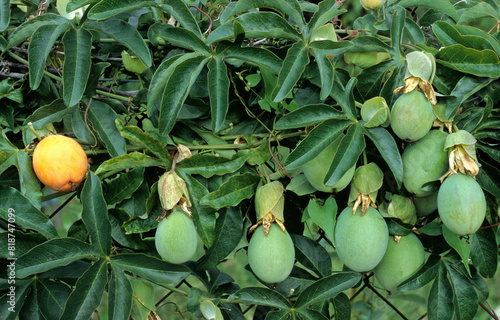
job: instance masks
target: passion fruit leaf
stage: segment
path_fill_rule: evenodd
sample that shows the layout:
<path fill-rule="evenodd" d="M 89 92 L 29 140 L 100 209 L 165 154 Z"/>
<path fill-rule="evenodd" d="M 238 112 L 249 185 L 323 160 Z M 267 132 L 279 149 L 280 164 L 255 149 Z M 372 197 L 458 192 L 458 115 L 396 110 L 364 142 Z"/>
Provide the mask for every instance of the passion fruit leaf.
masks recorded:
<path fill-rule="evenodd" d="M 199 202 L 203 205 L 208 205 L 216 209 L 227 207 L 235 206 L 245 199 L 251 198 L 254 194 L 257 185 L 261 178 L 251 173 L 244 173 L 230 177 L 226 182 L 221 185 L 219 189 L 204 196 Z"/>
<path fill-rule="evenodd" d="M 153 1 L 127 0 L 117 3 L 110 1 L 101 1 L 91 8 L 91 9 L 88 13 L 88 18 L 94 20 L 101 20 L 109 18 L 116 15 L 139 9 L 143 7 L 155 7 L 156 3 Z"/>
<path fill-rule="evenodd" d="M 85 29 L 76 29 L 72 28 L 65 33 L 62 39 L 62 43 L 65 49 L 65 55 L 63 67 L 63 99 L 66 105 L 69 107 L 75 106 L 81 99 L 85 90 L 88 78 L 90 73 L 91 61 L 92 33 Z"/>
<path fill-rule="evenodd" d="M 112 270 L 111 277 L 109 282 L 108 311 L 108 319 L 126 320 L 128 319 L 132 308 L 133 290 L 130 282 L 123 271 L 117 268 Z"/>
<path fill-rule="evenodd" d="M 428 297 L 428 315 L 429 319 L 452 319 L 454 315 L 454 301 L 449 297 L 453 297 L 453 288 L 448 278 L 445 264 L 443 262 L 438 264 L 437 276 L 430 290 Z"/>
<path fill-rule="evenodd" d="M 244 0 L 238 2 L 235 7 L 230 16 L 234 16 L 242 12 L 245 12 L 251 9 L 259 8 L 264 7 L 270 8 L 278 12 L 284 16 L 289 16 L 293 22 L 297 24 L 300 30 L 302 30 L 305 24 L 305 20 L 299 3 L 294 1 L 280 0 L 273 1 L 263 0 Z"/>
<path fill-rule="evenodd" d="M 181 177 L 185 180 L 189 191 L 192 204 L 191 208 L 193 221 L 196 227 L 197 232 L 206 247 L 210 248 L 215 240 L 216 210 L 212 207 L 200 204 L 202 198 L 209 193 L 207 187 L 190 175 L 185 175 L 180 173 Z"/>
<path fill-rule="evenodd" d="M 199 261 L 198 268 L 202 270 L 208 270 L 214 268 L 217 264 L 228 256 L 238 245 L 243 234 L 243 221 L 241 211 L 238 207 L 230 207 L 219 212 L 219 216 L 216 221 L 215 230 L 215 238 L 212 245 L 206 252 L 204 257 Z"/>
<path fill-rule="evenodd" d="M 306 163 L 315 157 L 328 146 L 336 140 L 336 139 L 348 125 L 352 123 L 351 121 L 345 120 L 330 119 L 323 122 L 317 126 L 309 133 L 305 139 L 300 142 L 297 146 L 288 156 L 285 160 L 284 165 L 288 168 L 296 168 Z"/>
<path fill-rule="evenodd" d="M 309 62 L 308 48 L 302 40 L 293 44 L 288 51 L 278 76 L 278 82 L 272 93 L 273 98 L 273 102 L 279 102 L 286 98 L 301 76 Z"/>
<path fill-rule="evenodd" d="M 311 105 L 307 105 L 300 108 L 287 114 L 279 119 L 274 125 L 274 129 L 279 130 L 293 129 L 306 127 L 314 125 L 328 119 L 337 119 L 346 120 L 347 118 L 343 113 L 335 109 L 328 105 L 324 104 L 313 104 Z"/>
<path fill-rule="evenodd" d="M 331 90 L 333 86 L 334 78 L 334 67 L 331 61 L 327 55 L 316 49 L 311 48 L 311 53 L 315 56 L 315 60 L 317 64 L 320 75 L 321 83 L 320 99 L 323 101 L 330 95 Z"/>
<path fill-rule="evenodd" d="M 357 121 L 357 111 L 355 106 L 355 102 L 353 94 L 354 87 L 356 86 L 358 80 L 354 77 L 349 79 L 349 81 L 344 85 L 339 78 L 340 77 L 335 77 L 335 79 L 331 94 L 334 99 L 339 103 L 342 108 L 342 110 L 349 118 Z"/>
<path fill-rule="evenodd" d="M 94 173 L 90 172 L 85 181 L 82 191 L 81 196 L 83 208 L 82 213 L 82 219 L 89 233 L 93 246 L 97 247 L 104 255 L 108 254 L 111 247 L 111 225 L 109 221 L 107 207 L 103 194 L 101 182 L 99 178 Z"/>
<path fill-rule="evenodd" d="M 104 193 L 104 197 L 107 205 L 113 205 L 121 202 L 126 199 L 129 199 L 135 191 L 139 188 L 143 181 L 144 177 L 144 168 L 136 168 L 127 172 L 123 172 L 117 177 L 109 181 L 110 182 L 106 185 L 106 189 Z"/>
<path fill-rule="evenodd" d="M 473 319 L 477 311 L 478 305 L 478 297 L 475 291 L 474 285 L 470 282 L 470 278 L 465 273 L 463 269 L 460 269 L 455 265 L 445 260 L 445 264 L 447 268 L 448 274 L 453 290 L 453 302 L 455 313 L 460 319 Z"/>
<path fill-rule="evenodd" d="M 261 12 L 249 12 L 238 17 L 234 20 L 230 20 L 214 30 L 210 34 L 207 38 L 207 44 L 210 44 L 216 41 L 228 40 L 234 38 L 233 21 L 238 21 L 243 27 L 245 31 L 245 37 L 255 37 L 259 38 L 276 37 L 296 41 L 300 39 L 299 33 L 283 18 L 274 12 Z"/>
<path fill-rule="evenodd" d="M 25 228 L 36 230 L 46 237 L 49 238 L 54 238 L 58 236 L 58 233 L 52 222 L 38 208 L 34 207 L 32 202 L 25 196 L 15 188 L 6 186 L 0 186 L 0 216 L 6 221 L 12 220 L 13 214 L 15 218 L 15 223 Z"/>
<path fill-rule="evenodd" d="M 93 264 L 78 280 L 73 291 L 69 296 L 66 302 L 65 307 L 60 319 L 67 320 L 80 318 L 85 319 L 90 318 L 95 309 L 99 306 L 103 292 L 104 292 L 107 282 L 107 271 L 108 261 L 102 257 L 101 259 Z"/>
<path fill-rule="evenodd" d="M 14 257 L 19 257 L 23 255 L 35 246 L 40 244 L 48 240 L 44 236 L 38 233 L 32 233 L 26 234 L 20 231 L 15 231 L 11 233 L 15 236 L 16 242 L 16 251 Z M 8 248 L 8 237 L 4 237 L 0 239 L 0 258 L 7 259 L 10 255 Z"/>
<path fill-rule="evenodd" d="M 329 197 L 325 202 L 323 206 L 321 206 L 313 199 L 309 200 L 308 206 L 306 207 L 307 213 L 312 220 L 316 224 L 325 231 L 326 235 L 332 242 L 334 238 L 333 236 L 337 212 L 338 208 L 335 198 Z"/>
<path fill-rule="evenodd" d="M 36 287 L 36 292 L 38 303 L 39 312 L 45 317 L 48 318 L 59 319 L 63 311 L 63 309 L 67 299 L 71 292 L 71 289 L 65 284 L 58 282 L 54 282 L 48 279 L 37 279 L 34 283 L 34 290 Z M 23 316 L 21 312 L 20 316 Z"/>
<path fill-rule="evenodd" d="M 291 191 L 300 196 L 313 193 L 317 191 L 316 190 L 308 181 L 304 174 L 300 174 L 295 176 L 294 176 L 291 181 L 287 184 L 286 189 L 287 190 Z"/>
<path fill-rule="evenodd" d="M 409 42 L 417 44 L 424 43 L 425 43 L 426 39 L 424 34 L 422 30 L 418 24 L 416 22 L 409 18 L 407 18 L 405 22 L 404 37 L 409 40 Z"/>
<path fill-rule="evenodd" d="M 265 68 L 277 75 L 280 71 L 283 61 L 275 54 L 269 51 L 262 48 L 254 47 L 242 47 L 233 45 L 225 49 L 223 52 L 227 60 L 233 58 L 242 60 L 254 65 Z"/>
<path fill-rule="evenodd" d="M 72 262 L 85 258 L 91 258 L 100 254 L 100 253 L 96 248 L 85 242 L 72 238 L 57 238 L 45 242 L 32 248 L 32 249 L 16 260 L 16 277 L 20 279 L 35 273 L 40 273 L 52 269 L 56 267 L 65 266 Z M 51 256 L 47 256 L 46 252 L 52 252 Z"/>
<path fill-rule="evenodd" d="M 277 307 L 283 310 L 288 310 L 292 308 L 292 306 L 288 299 L 277 291 L 266 288 L 260 287 L 247 287 L 239 290 L 233 294 L 229 296 L 228 301 L 236 299 L 240 300 L 246 304 L 250 305 L 255 304 L 265 306 Z"/>
<path fill-rule="evenodd" d="M 351 319 L 351 302 L 348 296 L 343 292 L 342 292 L 337 295 L 337 296 L 333 298 L 332 303 L 334 307 L 335 313 L 335 318 L 338 320 L 347 320 Z"/>
<path fill-rule="evenodd" d="M 461 44 L 466 47 L 475 49 L 479 50 L 488 49 L 494 50 L 491 44 L 483 37 L 472 35 L 465 36 L 461 35 L 459 31 L 453 26 L 447 22 L 443 21 L 436 21 L 433 26 L 434 33 L 443 46 L 448 46 L 456 44 Z"/>
<path fill-rule="evenodd" d="M 38 88 L 44 74 L 46 60 L 51 51 L 56 40 L 66 31 L 73 26 L 69 23 L 64 23 L 60 25 L 54 24 L 49 24 L 41 26 L 33 33 L 28 50 L 29 56 L 30 86 L 34 91 Z"/>
<path fill-rule="evenodd" d="M 466 269 L 470 277 L 471 275 L 469 264 L 469 258 L 471 251 L 472 247 L 469 240 L 456 234 L 451 231 L 443 224 L 443 235 L 447 243 L 459 254 Z"/>
<path fill-rule="evenodd" d="M 32 19 L 29 19 L 19 26 L 10 34 L 8 39 L 8 43 L 4 50 L 7 50 L 23 42 L 30 37 L 40 27 L 44 25 L 50 24 L 54 24 L 58 25 L 71 22 L 69 20 L 59 15 L 52 13 L 44 13 L 46 14 L 36 16 Z"/>
<path fill-rule="evenodd" d="M 2 1 L 0 4 L 0 9 L 1 7 L 0 14 L 0 31 L 3 31 L 8 27 L 10 19 L 10 1 Z"/>
<path fill-rule="evenodd" d="M 143 153 L 137 152 L 132 152 L 116 157 L 112 158 L 101 163 L 97 169 L 96 168 L 95 174 L 98 175 L 113 170 L 120 171 L 131 168 L 152 167 L 157 166 L 161 166 L 164 164 L 159 159 L 153 158 Z"/>
<path fill-rule="evenodd" d="M 167 150 L 163 147 L 161 143 L 150 135 L 146 133 L 136 126 L 124 126 L 123 121 L 117 118 L 115 120 L 115 124 L 118 130 L 123 137 L 142 146 L 163 161 L 163 165 L 168 168 L 171 168 L 172 160 Z"/>
<path fill-rule="evenodd" d="M 473 264 L 478 270 L 481 275 L 486 278 L 492 278 L 495 274 L 497 270 L 498 261 L 497 260 L 497 243 L 495 233 L 492 228 L 487 228 L 485 229 L 480 229 L 475 233 L 472 236 L 470 240 L 471 242 L 471 257 Z"/>
<path fill-rule="evenodd" d="M 295 254 L 297 261 L 301 263 L 305 267 L 313 271 L 319 277 L 325 277 L 331 274 L 332 267 L 332 263 L 327 251 L 320 245 L 315 241 L 309 238 L 300 235 L 294 234 L 290 234 L 295 247 Z"/>
<path fill-rule="evenodd" d="M 500 170 L 494 167 L 487 163 L 483 162 L 481 169 L 476 177 L 478 182 L 482 188 L 498 198 L 500 198 Z"/>
<path fill-rule="evenodd" d="M 183 28 L 173 27 L 169 25 L 166 25 L 162 28 L 157 28 L 156 39 L 162 39 L 171 44 L 180 47 L 193 51 L 202 53 L 205 55 L 211 55 L 211 49 L 207 46 L 203 40 L 198 37 L 198 35 L 191 31 Z M 217 58 L 213 58 L 211 61 L 217 60 Z"/>
<path fill-rule="evenodd" d="M 446 107 L 446 119 L 453 119 L 459 108 L 461 104 L 465 102 L 469 97 L 478 91 L 487 86 L 491 83 L 492 78 L 477 77 L 473 77 L 468 75 L 464 75 L 457 83 L 454 88 L 450 94 L 451 95 L 456 97 L 456 99 L 448 99 Z M 436 59 L 438 58 L 436 55 Z"/>
<path fill-rule="evenodd" d="M 480 18 L 485 18 L 489 17 L 493 18 L 498 19 L 499 17 L 497 10 L 492 7 L 491 5 L 486 2 L 480 2 L 473 6 L 469 8 L 461 14 L 459 19 L 457 23 L 460 24 L 465 24 L 473 20 Z"/>
<path fill-rule="evenodd" d="M 436 56 L 436 61 L 444 66 L 454 70 L 480 77 L 496 78 L 500 76 L 500 61 L 496 53 L 491 50 L 478 50 L 466 47 L 460 44 L 457 44 L 448 46 L 441 49 Z"/>
<path fill-rule="evenodd" d="M 204 178 L 209 178 L 215 175 L 222 175 L 238 171 L 245 163 L 252 153 L 246 150 L 243 150 L 236 153 L 232 158 L 218 157 L 212 154 L 194 154 L 189 158 L 182 161 L 176 165 L 176 169 L 186 174 L 201 174 Z"/>
<path fill-rule="evenodd" d="M 321 1 L 318 5 L 318 9 L 308 23 L 308 27 L 307 31 L 312 34 L 316 31 L 324 26 L 324 24 L 328 22 L 339 15 L 347 11 L 348 10 L 342 9 L 336 9 L 341 6 L 334 0 L 327 0 Z"/>
<path fill-rule="evenodd" d="M 208 59 L 200 56 L 183 61 L 176 66 L 176 72 L 171 74 L 165 84 L 161 101 L 158 127 L 160 134 L 165 135 L 169 133 L 175 124 L 178 115 L 182 106 L 188 95 L 191 88 L 204 67 L 208 61 Z"/>
<path fill-rule="evenodd" d="M 406 8 L 409 7 L 421 6 L 437 10 L 442 12 L 451 17 L 454 21 L 458 21 L 458 15 L 455 7 L 451 3 L 447 2 L 438 2 L 430 0 L 424 0 L 420 1 L 416 0 L 404 0 L 397 4 Z"/>
<path fill-rule="evenodd" d="M 380 127 L 374 128 L 363 128 L 365 135 L 369 137 L 375 145 L 380 154 L 387 164 L 391 170 L 397 183 L 397 187 L 400 188 L 402 184 L 403 176 L 403 163 L 396 143 L 393 136 L 385 129 Z"/>
<path fill-rule="evenodd" d="M 229 93 L 230 81 L 227 74 L 228 70 L 222 58 L 214 57 L 208 64 L 209 71 L 207 76 L 208 82 L 212 119 L 212 131 L 217 132 L 224 128 L 224 123 L 229 106 Z"/>
<path fill-rule="evenodd" d="M 394 14 L 392 18 L 390 29 L 390 34 L 392 42 L 392 47 L 390 51 L 388 51 L 393 57 L 398 56 L 402 59 L 404 59 L 404 55 L 402 49 L 403 32 L 406 19 L 406 10 L 401 6 L 401 2 L 398 5 L 394 7 Z M 402 3 L 406 1 L 415 1 L 413 0 L 403 0 Z"/>
<path fill-rule="evenodd" d="M 344 272 L 325 277 L 315 282 L 304 290 L 298 297 L 294 306 L 297 309 L 306 309 L 312 304 L 332 298 L 334 298 L 337 294 L 350 288 L 357 284 L 361 279 L 361 274 L 354 272 Z"/>
<path fill-rule="evenodd" d="M 366 146 L 364 137 L 362 127 L 359 123 L 357 123 L 350 126 L 345 136 L 341 140 L 334 157 L 330 168 L 325 178 L 325 185 L 334 185 L 341 180 L 344 176 L 356 163 L 359 157 L 365 148 Z"/>
<path fill-rule="evenodd" d="M 183 280 L 190 274 L 190 270 L 187 266 L 180 264 L 171 264 L 155 257 L 140 253 L 125 253 L 123 254 L 111 256 L 111 263 L 113 267 L 124 271 L 128 271 L 156 283 L 165 284 L 169 284 Z"/>
<path fill-rule="evenodd" d="M 423 266 L 414 274 L 409 278 L 396 287 L 397 289 L 403 292 L 408 291 L 412 291 L 417 290 L 421 288 L 438 277 L 438 272 L 442 261 L 440 256 L 431 254 Z"/>

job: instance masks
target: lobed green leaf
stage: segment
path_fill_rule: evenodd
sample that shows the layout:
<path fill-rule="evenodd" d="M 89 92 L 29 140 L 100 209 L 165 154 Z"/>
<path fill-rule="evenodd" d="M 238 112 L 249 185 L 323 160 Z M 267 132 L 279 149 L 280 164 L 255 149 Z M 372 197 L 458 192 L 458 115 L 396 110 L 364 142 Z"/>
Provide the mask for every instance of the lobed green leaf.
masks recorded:
<path fill-rule="evenodd" d="M 243 220 L 241 210 L 237 207 L 230 207 L 225 210 L 220 212 L 215 224 L 215 238 L 212 244 L 206 252 L 204 257 L 199 261 L 198 268 L 202 270 L 208 270 L 217 266 L 217 264 L 227 257 L 236 247 L 238 245 L 243 234 Z"/>
<path fill-rule="evenodd" d="M 99 305 L 107 283 L 107 259 L 102 258 L 91 266 L 82 276 L 77 282 L 75 288 L 68 298 L 63 312 L 60 318 L 62 320 L 85 320 L 90 318 L 94 311 Z"/>
<path fill-rule="evenodd" d="M 68 238 L 58 238 L 51 240 L 45 242 L 32 248 L 32 249 L 16 260 L 16 276 L 19 278 L 23 278 L 29 275 L 46 271 L 56 267 L 65 266 L 72 262 L 85 258 L 92 258 L 101 254 L 94 246 L 76 239 L 67 237 Z"/>
<path fill-rule="evenodd" d="M 49 218 L 36 208 L 30 200 L 15 188 L 6 186 L 0 186 L 0 217 L 9 223 L 17 225 L 27 229 L 35 230 L 39 232 L 47 238 L 54 238 L 58 236 L 58 232 Z"/>
<path fill-rule="evenodd" d="M 124 271 L 128 271 L 158 284 L 168 284 L 176 283 L 186 278 L 190 273 L 190 269 L 183 265 L 171 264 L 154 257 L 141 253 L 125 253 L 123 254 L 115 255 L 111 256 L 111 263 L 113 267 Z"/>
<path fill-rule="evenodd" d="M 249 173 L 244 173 L 232 176 L 224 183 L 220 187 L 219 189 L 206 195 L 201 199 L 200 203 L 204 205 L 208 205 L 216 209 L 219 209 L 225 207 L 230 207 L 238 205 L 242 200 L 251 198 L 255 193 L 257 185 L 260 180 L 259 176 Z"/>

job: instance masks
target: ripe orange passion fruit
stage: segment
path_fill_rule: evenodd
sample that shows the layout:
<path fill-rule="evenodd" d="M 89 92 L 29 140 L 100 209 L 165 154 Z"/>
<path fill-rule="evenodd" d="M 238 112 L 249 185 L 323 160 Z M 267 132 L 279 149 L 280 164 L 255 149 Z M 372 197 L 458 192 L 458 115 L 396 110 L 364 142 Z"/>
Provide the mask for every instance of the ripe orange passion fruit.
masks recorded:
<path fill-rule="evenodd" d="M 88 166 L 86 154 L 80 144 L 71 138 L 60 135 L 51 135 L 41 140 L 36 146 L 33 155 L 33 166 L 35 174 L 42 183 L 49 188 L 58 191 L 68 191 L 75 190 L 78 186 L 85 178 Z"/>

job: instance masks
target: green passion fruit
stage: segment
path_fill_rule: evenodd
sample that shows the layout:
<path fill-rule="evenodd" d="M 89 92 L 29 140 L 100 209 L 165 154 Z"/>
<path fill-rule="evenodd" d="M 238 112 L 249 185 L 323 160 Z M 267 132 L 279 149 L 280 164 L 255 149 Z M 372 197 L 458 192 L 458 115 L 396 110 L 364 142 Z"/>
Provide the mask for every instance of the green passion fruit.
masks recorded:
<path fill-rule="evenodd" d="M 396 101 L 393 106 L 391 112 L 391 127 L 394 133 L 401 139 L 410 142 L 418 140 L 424 137 L 428 133 L 432 126 L 434 119 L 434 115 L 432 106 L 423 93 L 415 89 L 411 92 L 402 94 Z"/>
<path fill-rule="evenodd" d="M 269 233 L 265 235 L 263 226 L 259 226 L 254 232 L 250 240 L 247 253 L 248 257 L 248 261 L 251 269 L 258 278 L 267 283 L 276 283 L 285 280 L 291 273 L 295 260 L 295 251 L 293 242 L 287 231 L 283 231 L 275 222 L 270 227 Z"/>
<path fill-rule="evenodd" d="M 416 208 L 417 212 L 417 217 L 424 217 L 429 215 L 437 210 L 437 201 L 438 191 L 433 191 L 430 195 L 422 197 L 415 197 L 413 198 L 413 202 Z"/>
<path fill-rule="evenodd" d="M 430 182 L 439 180 L 448 170 L 448 154 L 444 149 L 444 144 L 448 134 L 440 130 L 431 130 L 420 140 L 406 147 L 402 154 L 403 170 L 403 183 L 407 191 L 414 194 L 418 197 L 430 196 L 434 192 L 425 185 Z"/>
<path fill-rule="evenodd" d="M 360 2 L 362 6 L 365 10 L 379 10 L 385 2 L 385 0 L 360 0 Z"/>
<path fill-rule="evenodd" d="M 386 253 L 380 262 L 373 271 L 375 277 L 382 286 L 387 290 L 391 292 L 397 291 L 396 287 L 415 273 L 425 262 L 425 253 L 424 248 L 421 242 L 415 234 L 411 233 L 400 238 L 398 243 L 392 238 L 389 239 Z"/>
<path fill-rule="evenodd" d="M 483 223 L 486 212 L 486 204 L 484 192 L 475 179 L 467 175 L 461 173 L 457 173 L 445 179 L 439 189 L 437 202 L 438 212 L 441 219 L 446 227 L 455 234 L 462 235 L 467 235 L 475 233 Z"/>
<path fill-rule="evenodd" d="M 387 248 L 389 236 L 388 228 L 384 219 L 376 209 L 369 207 L 365 214 L 361 217 L 361 208 L 357 209 L 354 215 L 352 207 L 348 207 L 342 211 L 337 220 L 334 237 L 336 250 L 341 261 L 349 268 L 354 271 L 361 272 L 369 271 L 376 267 L 383 257 Z"/>
<path fill-rule="evenodd" d="M 155 236 L 155 245 L 158 253 L 164 261 L 175 264 L 183 263 L 192 258 L 197 248 L 197 233 L 193 222 L 191 218 L 179 208 L 175 207 L 171 213 L 165 218 L 160 221 L 157 228 Z"/>
<path fill-rule="evenodd" d="M 303 172 L 309 183 L 318 191 L 330 193 L 334 191 L 338 192 L 344 189 L 351 181 L 355 171 L 355 165 L 347 171 L 337 183 L 331 186 L 326 185 L 324 181 L 332 163 L 337 150 L 342 139 L 339 138 L 326 148 L 317 156 L 302 166 Z"/>

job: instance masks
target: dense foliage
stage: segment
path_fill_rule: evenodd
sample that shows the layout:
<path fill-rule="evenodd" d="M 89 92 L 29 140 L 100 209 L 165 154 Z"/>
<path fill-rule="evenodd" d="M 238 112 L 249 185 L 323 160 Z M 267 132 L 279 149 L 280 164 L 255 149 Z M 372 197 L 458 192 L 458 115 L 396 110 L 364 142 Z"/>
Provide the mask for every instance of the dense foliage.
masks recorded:
<path fill-rule="evenodd" d="M 294 0 L 82 0 L 66 1 L 0 0 L 0 120 L 0 193 L 1 257 L 8 270 L 0 276 L 0 319 L 88 319 L 105 304 L 108 319 L 146 319 L 160 313 L 165 303 L 173 303 L 186 318 L 244 319 L 251 306 L 255 319 L 351 319 L 354 298 L 371 291 L 389 303 L 386 292 L 368 269 L 357 273 L 342 266 L 335 250 L 336 218 L 347 206 L 376 207 L 383 216 L 391 238 L 415 233 L 427 252 L 424 265 L 391 293 L 392 297 L 425 287 L 428 319 L 472 319 L 481 308 L 497 320 L 486 282 L 497 274 L 500 183 L 500 78 L 500 1 L 387 0 L 378 11 L 363 10 L 357 1 L 322 0 L 318 4 Z M 247 251 L 251 225 L 277 223 L 288 231 L 295 248 L 295 263 L 289 277 L 276 284 L 242 286 L 220 266 Z M 458 156 L 457 168 L 474 177 L 484 193 L 485 217 L 479 230 L 463 236 L 444 227 L 435 207 L 420 204 L 424 195 L 436 198 L 443 174 L 449 172 L 448 155 Z M 74 137 L 84 148 L 90 162 L 86 179 L 75 191 L 50 193 L 36 178 L 30 157 L 41 137 L 56 133 Z M 162 260 L 155 247 L 155 232 L 159 222 L 172 208 L 190 211 L 200 245 L 196 259 L 177 265 Z M 423 147 L 410 158 L 417 162 L 406 168 L 401 154 L 420 140 L 431 129 L 462 135 L 444 148 Z M 70 200 L 81 203 L 81 212 L 66 233 L 53 222 Z M 265 194 L 268 203 L 254 202 L 259 186 L 277 180 L 285 187 L 277 194 Z M 334 144 L 333 152 L 308 170 L 321 175 L 307 179 L 301 169 Z M 57 210 L 42 211 L 42 202 L 71 195 Z M 166 171 L 176 175 L 172 186 L 157 182 Z M 236 272 L 254 274 L 243 267 Z M 256 261 L 261 267 L 272 261 Z M 164 292 L 159 300 L 152 293 Z M 421 107 L 413 118 L 408 114 Z M 435 161 L 446 167 L 443 173 Z M 316 179 L 316 189 L 308 179 Z"/>

